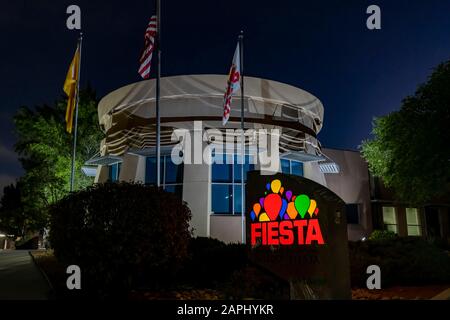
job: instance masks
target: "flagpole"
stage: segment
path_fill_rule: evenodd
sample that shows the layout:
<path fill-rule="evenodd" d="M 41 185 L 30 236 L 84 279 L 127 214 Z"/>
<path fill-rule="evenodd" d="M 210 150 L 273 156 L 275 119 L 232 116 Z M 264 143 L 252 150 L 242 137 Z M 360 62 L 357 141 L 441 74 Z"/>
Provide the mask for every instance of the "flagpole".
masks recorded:
<path fill-rule="evenodd" d="M 241 154 L 242 158 L 241 169 L 241 214 L 242 222 L 241 220 L 242 226 L 242 243 L 245 243 L 245 215 L 244 190 L 245 186 L 244 177 L 245 153 L 245 146 L 244 123 L 244 76 L 243 53 L 243 31 L 241 31 L 239 37 L 239 53 L 240 57 L 241 87 Z"/>
<path fill-rule="evenodd" d="M 74 190 L 75 170 L 76 147 L 77 143 L 77 138 L 78 116 L 79 93 L 80 83 L 80 74 L 82 54 L 82 46 L 83 34 L 84 33 L 80 32 L 78 48 L 79 50 L 79 58 L 77 74 L 76 100 L 75 115 L 74 133 L 73 140 L 73 148 L 71 168 L 70 190 L 71 192 Z"/>
<path fill-rule="evenodd" d="M 161 4 L 160 0 L 157 0 L 156 3 L 157 9 L 156 7 L 157 21 L 156 43 L 157 55 L 157 68 L 156 91 L 156 151 L 157 163 L 156 170 L 157 170 L 156 174 L 157 186 L 160 186 L 161 179 L 160 175 L 161 171 L 160 156 L 160 87 L 161 65 L 161 54 L 160 45 L 161 23 Z"/>

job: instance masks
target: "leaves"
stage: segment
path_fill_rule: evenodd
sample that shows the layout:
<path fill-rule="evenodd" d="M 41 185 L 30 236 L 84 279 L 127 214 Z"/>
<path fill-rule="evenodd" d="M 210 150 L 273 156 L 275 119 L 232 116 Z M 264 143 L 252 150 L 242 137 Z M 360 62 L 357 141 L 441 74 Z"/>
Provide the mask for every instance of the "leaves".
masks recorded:
<path fill-rule="evenodd" d="M 46 210 L 48 205 L 56 202 L 69 192 L 70 183 L 73 136 L 67 133 L 65 129 L 65 115 L 67 99 L 62 97 L 52 106 L 45 105 L 34 108 L 21 107 L 14 117 L 15 131 L 17 138 L 15 148 L 25 173 L 20 179 L 20 199 L 14 212 L 21 212 L 29 221 L 23 228 L 33 230 L 37 230 L 45 226 L 47 218 Z M 94 91 L 89 87 L 80 91 L 75 179 L 75 191 L 93 184 L 93 179 L 86 176 L 81 172 L 81 168 L 87 160 L 97 153 L 103 134 L 98 123 L 97 108 L 97 102 Z M 19 226 L 10 225 L 13 229 Z M 9 214 L 14 214 L 10 209 Z"/>
<path fill-rule="evenodd" d="M 152 284 L 159 283 L 166 284 L 172 281 L 172 277 L 188 254 L 188 246 L 191 235 L 189 230 L 190 210 L 177 196 L 153 187 L 124 182 L 116 183 L 97 184 L 86 189 L 70 194 L 50 207 L 51 218 L 50 240 L 59 261 L 66 264 L 78 264 L 83 270 L 86 283 L 83 287 L 97 294 L 111 293 L 115 290 L 126 290 L 132 285 Z"/>
<path fill-rule="evenodd" d="M 374 119 L 373 130 L 374 139 L 364 141 L 362 145 L 362 154 L 368 162 L 371 173 L 382 178 L 385 185 L 393 189 L 400 199 L 414 205 L 422 205 L 430 201 L 438 199 L 449 193 L 450 187 L 450 61 L 438 66 L 429 78 L 427 83 L 420 85 L 414 96 L 404 98 L 400 110 L 379 118 Z"/>

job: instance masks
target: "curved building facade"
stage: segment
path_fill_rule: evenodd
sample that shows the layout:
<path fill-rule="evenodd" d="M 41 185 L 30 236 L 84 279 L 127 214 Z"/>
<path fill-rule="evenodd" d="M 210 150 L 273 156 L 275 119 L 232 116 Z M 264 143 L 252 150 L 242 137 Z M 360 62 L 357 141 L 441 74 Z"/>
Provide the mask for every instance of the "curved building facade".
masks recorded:
<path fill-rule="evenodd" d="M 192 212 L 191 224 L 196 236 L 209 236 L 227 242 L 241 242 L 241 171 L 239 147 L 240 133 L 234 130 L 241 128 L 241 95 L 233 96 L 230 118 L 226 125 L 222 126 L 223 98 L 227 79 L 226 75 L 184 75 L 161 78 L 160 118 L 161 122 L 161 183 L 163 188 L 180 196 L 188 205 Z M 244 107 L 245 141 L 245 170 L 268 170 L 255 159 L 261 152 L 276 154 L 277 171 L 303 176 L 326 186 L 326 180 L 318 164 L 327 159 L 323 154 L 317 136 L 323 125 L 323 105 L 317 97 L 301 89 L 275 81 L 250 77 L 245 77 Z M 97 166 L 95 182 L 116 181 L 131 181 L 152 184 L 156 182 L 156 162 L 155 153 L 156 131 L 155 106 L 155 79 L 128 85 L 111 92 L 100 101 L 98 108 L 99 122 L 106 135 L 100 146 L 100 156 L 90 160 L 88 164 Z M 266 149 L 257 148 L 257 134 L 251 134 L 252 130 L 260 132 L 265 129 L 270 137 L 276 131 L 276 148 L 269 144 Z M 173 160 L 174 148 L 178 148 L 185 157 L 188 150 L 192 153 L 191 161 L 180 163 Z M 223 141 L 232 141 L 233 146 L 220 149 L 208 148 L 217 143 L 217 135 L 223 136 Z M 208 156 L 217 160 L 211 164 L 203 159 Z M 200 159 L 195 158 L 200 154 Z"/>

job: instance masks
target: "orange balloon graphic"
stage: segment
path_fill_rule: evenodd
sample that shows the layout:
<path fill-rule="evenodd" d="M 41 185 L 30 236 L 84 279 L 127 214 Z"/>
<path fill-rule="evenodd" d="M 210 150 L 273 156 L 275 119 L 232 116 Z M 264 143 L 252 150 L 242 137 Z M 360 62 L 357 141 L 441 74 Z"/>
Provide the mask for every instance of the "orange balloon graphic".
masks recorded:
<path fill-rule="evenodd" d="M 295 206 L 294 202 L 289 202 L 286 211 L 291 220 L 292 219 L 295 219 L 298 213 L 295 207 Z"/>
<path fill-rule="evenodd" d="M 280 194 L 283 194 L 284 190 L 284 187 L 281 187 L 280 190 Z"/>
<path fill-rule="evenodd" d="M 261 205 L 259 203 L 255 203 L 253 206 L 253 210 L 256 216 L 257 218 L 259 214 L 261 209 Z"/>

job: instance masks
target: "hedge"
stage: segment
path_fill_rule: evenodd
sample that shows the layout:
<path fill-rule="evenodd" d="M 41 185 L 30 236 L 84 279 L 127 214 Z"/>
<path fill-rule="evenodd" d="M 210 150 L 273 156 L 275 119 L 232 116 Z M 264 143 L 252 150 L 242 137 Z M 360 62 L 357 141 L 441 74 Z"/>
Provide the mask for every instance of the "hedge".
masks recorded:
<path fill-rule="evenodd" d="M 57 259 L 66 265 L 74 264 L 80 266 L 82 275 L 82 287 L 93 295 L 101 297 L 125 294 L 132 288 L 167 286 L 188 254 L 188 246 L 192 231 L 188 229 L 191 216 L 189 208 L 175 195 L 153 187 L 131 183 L 106 183 L 95 185 L 84 190 L 69 195 L 50 207 L 51 224 L 50 229 L 50 241 Z"/>

